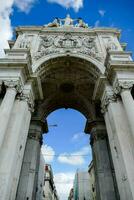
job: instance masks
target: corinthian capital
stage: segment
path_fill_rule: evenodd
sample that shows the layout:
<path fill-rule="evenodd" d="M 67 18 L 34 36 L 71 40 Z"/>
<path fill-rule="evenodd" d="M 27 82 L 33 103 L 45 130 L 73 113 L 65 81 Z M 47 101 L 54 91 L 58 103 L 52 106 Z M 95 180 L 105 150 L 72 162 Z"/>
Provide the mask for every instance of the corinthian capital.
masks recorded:
<path fill-rule="evenodd" d="M 23 88 L 23 86 L 21 80 L 11 80 L 5 79 L 7 80 L 2 80 L 2 82 L 5 86 L 7 88 L 12 88 L 16 90 L 18 92 L 16 93 L 21 93 L 21 92 Z"/>
<path fill-rule="evenodd" d="M 102 107 L 101 112 L 104 113 L 107 111 L 107 107 L 109 104 L 109 103 L 117 101 L 115 100 L 117 99 L 115 94 L 114 93 L 112 88 L 108 88 L 110 89 L 105 89 L 105 90 L 102 97 L 101 102 L 101 109 Z"/>
<path fill-rule="evenodd" d="M 134 81 L 128 81 L 130 80 L 126 81 L 118 80 L 114 83 L 113 87 L 114 89 L 114 93 L 116 94 L 120 94 L 122 90 L 127 90 L 132 88 L 134 84 Z"/>

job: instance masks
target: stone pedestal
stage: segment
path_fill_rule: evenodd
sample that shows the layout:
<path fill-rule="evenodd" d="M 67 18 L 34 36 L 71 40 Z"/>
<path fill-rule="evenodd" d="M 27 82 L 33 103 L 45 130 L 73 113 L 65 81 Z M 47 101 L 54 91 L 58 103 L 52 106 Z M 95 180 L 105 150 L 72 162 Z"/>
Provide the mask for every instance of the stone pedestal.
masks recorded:
<path fill-rule="evenodd" d="M 121 101 L 117 99 L 117 102 L 110 102 L 108 106 L 108 112 L 105 113 L 105 121 L 106 123 L 109 140 L 110 145 L 111 149 L 114 166 L 115 170 L 118 187 L 120 196 L 120 199 L 123 200 L 129 199 L 130 200 L 134 199 L 134 189 L 133 191 L 134 185 L 134 153 L 133 138 L 130 132 L 130 130 L 124 107 Z"/>
<path fill-rule="evenodd" d="M 18 187 L 16 200 L 26 200 L 24 199 L 32 200 L 36 199 L 36 193 L 38 190 L 37 186 L 38 186 L 37 180 L 38 178 L 38 174 L 40 159 L 40 152 L 42 133 L 42 128 L 40 124 L 38 124 L 38 121 L 31 121 L 30 130 L 29 128 L 29 133 L 26 146 L 23 162 L 20 178 Z"/>
<path fill-rule="evenodd" d="M 91 144 L 93 152 L 93 160 L 95 168 L 96 189 L 97 200 L 114 200 L 118 199 L 116 197 L 115 191 L 113 178 L 112 173 L 109 156 L 107 144 L 106 130 L 105 127 L 104 122 L 101 122 L 97 121 L 95 126 L 92 130 L 91 133 Z"/>
<path fill-rule="evenodd" d="M 16 195 L 17 186 L 21 168 L 25 145 L 28 132 L 31 115 L 31 114 L 29 110 L 28 105 L 26 101 L 16 100 L 15 100 L 11 114 L 12 118 L 11 116 L 9 123 L 8 121 L 8 125 L 5 136 L 2 146 L 1 152 L 0 171 L 0 199 L 3 200 L 14 200 Z M 13 96 L 14 97 L 15 96 L 15 92 Z M 14 98 L 11 100 L 13 101 Z"/>

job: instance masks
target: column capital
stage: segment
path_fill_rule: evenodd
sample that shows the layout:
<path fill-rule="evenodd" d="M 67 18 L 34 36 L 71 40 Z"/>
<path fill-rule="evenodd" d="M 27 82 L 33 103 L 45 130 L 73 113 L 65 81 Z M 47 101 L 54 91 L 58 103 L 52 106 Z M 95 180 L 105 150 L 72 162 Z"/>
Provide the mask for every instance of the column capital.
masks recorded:
<path fill-rule="evenodd" d="M 14 79 L 10 80 L 12 79 L 7 80 L 9 79 L 2 80 L 4 79 L 0 80 L 0 84 L 1 86 L 4 85 L 8 90 L 8 88 L 15 89 L 17 93 L 21 93 L 23 88 L 23 87 L 22 83 L 20 79 Z"/>
<path fill-rule="evenodd" d="M 129 90 L 133 87 L 134 83 L 134 81 L 132 80 L 116 80 L 113 85 L 113 89 L 115 94 L 119 94 L 124 90 Z"/>
<path fill-rule="evenodd" d="M 116 95 L 115 95 L 112 87 L 107 87 L 109 88 L 105 88 L 101 101 L 101 112 L 104 114 L 107 110 L 107 106 L 110 104 L 108 103 L 115 102 L 117 99 Z"/>

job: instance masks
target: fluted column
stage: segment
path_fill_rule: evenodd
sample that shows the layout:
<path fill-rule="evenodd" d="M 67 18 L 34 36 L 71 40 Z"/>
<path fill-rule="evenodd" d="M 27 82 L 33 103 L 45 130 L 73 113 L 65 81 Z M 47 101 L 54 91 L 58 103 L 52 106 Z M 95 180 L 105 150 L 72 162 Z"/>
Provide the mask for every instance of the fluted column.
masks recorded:
<path fill-rule="evenodd" d="M 16 99 L 14 102 L 13 107 L 11 111 L 11 115 L 6 132 L 6 136 L 4 139 L 2 146 L 1 152 L 0 171 L 0 199 L 5 200 L 13 200 L 15 199 L 18 182 L 21 168 L 24 151 L 29 127 L 29 125 L 31 117 L 31 111 L 30 113 L 28 102 L 26 98 L 22 98 L 24 99 Z"/>
<path fill-rule="evenodd" d="M 27 142 L 23 160 L 23 164 L 22 166 L 20 178 L 17 193 L 16 200 L 23 200 L 27 199 L 30 200 L 34 200 L 36 197 L 36 193 L 38 189 L 38 185 L 37 181 L 39 168 L 40 158 L 40 151 L 42 140 L 43 126 L 43 122 L 42 122 L 38 120 L 32 120 L 30 126 Z"/>
<path fill-rule="evenodd" d="M 91 144 L 93 152 L 93 160 L 95 168 L 96 189 L 96 195 L 97 200 L 116 200 L 116 194 L 114 184 L 111 167 L 107 143 L 107 135 L 105 125 L 103 121 L 96 121 L 96 124 L 94 128 L 92 129 L 91 134 Z"/>
<path fill-rule="evenodd" d="M 117 183 L 119 191 L 120 199 L 123 200 L 129 199 L 130 200 L 134 199 L 134 167 L 133 169 L 134 163 L 134 152 L 133 137 L 132 137 L 126 114 L 122 101 L 118 98 L 115 95 L 113 91 L 112 87 L 106 87 L 104 94 L 102 98 L 102 106 L 108 134 L 109 142 L 111 150 L 115 171 Z"/>
<path fill-rule="evenodd" d="M 10 119 L 13 106 L 16 94 L 17 94 L 17 89 L 16 91 L 15 85 L 9 82 L 7 85 L 7 87 L 5 95 L 1 103 L 0 108 L 0 151 L 1 149 L 1 148 L 6 132 L 8 124 Z"/>

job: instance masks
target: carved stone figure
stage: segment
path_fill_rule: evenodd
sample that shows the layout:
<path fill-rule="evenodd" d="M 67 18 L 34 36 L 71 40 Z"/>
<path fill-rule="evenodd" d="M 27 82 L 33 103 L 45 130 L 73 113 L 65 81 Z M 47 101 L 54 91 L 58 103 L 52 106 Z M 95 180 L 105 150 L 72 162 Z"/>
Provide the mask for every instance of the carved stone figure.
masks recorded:
<path fill-rule="evenodd" d="M 49 27 L 59 27 L 60 26 L 60 22 L 59 18 L 55 18 L 53 22 L 48 24 L 48 25 L 45 26 Z"/>
<path fill-rule="evenodd" d="M 88 24 L 85 23 L 82 19 L 83 18 L 78 18 L 77 22 L 78 22 L 76 25 L 76 27 L 88 28 Z"/>
<path fill-rule="evenodd" d="M 65 19 L 62 19 L 60 20 L 64 22 L 64 26 L 68 26 L 73 25 L 73 21 L 75 20 L 71 19 L 70 15 L 68 14 Z"/>
<path fill-rule="evenodd" d="M 109 50 L 117 50 L 117 47 L 114 42 L 110 39 L 109 38 L 108 43 L 106 49 Z"/>

